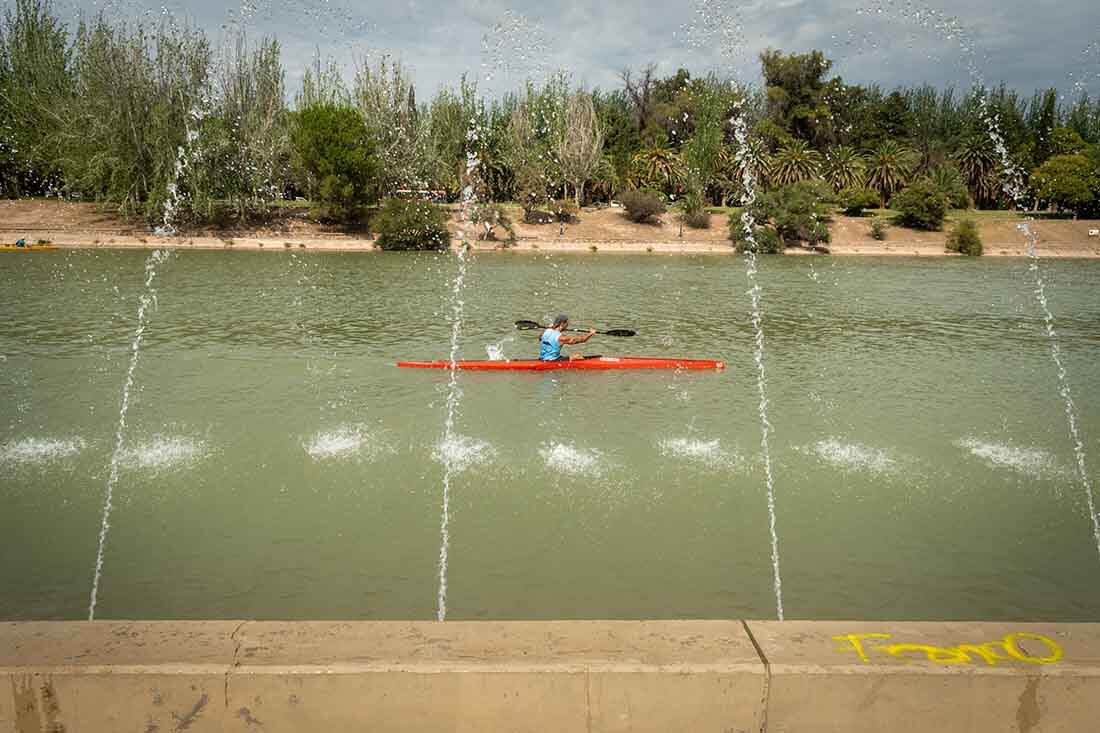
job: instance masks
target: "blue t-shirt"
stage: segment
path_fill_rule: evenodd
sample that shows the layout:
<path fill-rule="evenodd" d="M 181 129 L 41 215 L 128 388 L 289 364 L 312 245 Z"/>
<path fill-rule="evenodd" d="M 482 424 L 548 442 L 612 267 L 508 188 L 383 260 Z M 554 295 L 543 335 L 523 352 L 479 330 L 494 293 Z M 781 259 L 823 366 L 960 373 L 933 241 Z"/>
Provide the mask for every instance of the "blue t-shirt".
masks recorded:
<path fill-rule="evenodd" d="M 548 328 L 543 333 L 540 339 L 540 354 L 539 359 L 545 361 L 554 361 L 560 358 L 561 354 L 561 346 L 559 342 L 561 334 L 558 330 Z"/>

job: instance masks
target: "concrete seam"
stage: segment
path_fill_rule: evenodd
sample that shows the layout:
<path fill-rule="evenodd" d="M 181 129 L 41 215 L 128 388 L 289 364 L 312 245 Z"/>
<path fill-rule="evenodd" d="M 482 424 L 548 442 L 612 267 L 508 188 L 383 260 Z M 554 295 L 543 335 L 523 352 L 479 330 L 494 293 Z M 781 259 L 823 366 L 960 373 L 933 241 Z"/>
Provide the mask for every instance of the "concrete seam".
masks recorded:
<path fill-rule="evenodd" d="M 240 666 L 239 655 L 242 643 L 237 637 L 239 633 L 248 622 L 247 620 L 239 623 L 230 636 L 230 641 L 235 643 L 233 656 L 231 663 L 224 676 L 224 691 L 223 689 L 225 709 L 228 711 L 229 707 L 229 697 L 228 688 L 230 675 Z"/>
<path fill-rule="evenodd" d="M 769 662 L 761 647 L 755 638 L 747 622 L 742 619 L 741 622 L 746 633 L 757 653 L 765 669 L 762 704 L 762 718 L 761 722 L 760 733 L 766 733 L 768 726 L 768 715 L 770 700 L 771 667 Z"/>

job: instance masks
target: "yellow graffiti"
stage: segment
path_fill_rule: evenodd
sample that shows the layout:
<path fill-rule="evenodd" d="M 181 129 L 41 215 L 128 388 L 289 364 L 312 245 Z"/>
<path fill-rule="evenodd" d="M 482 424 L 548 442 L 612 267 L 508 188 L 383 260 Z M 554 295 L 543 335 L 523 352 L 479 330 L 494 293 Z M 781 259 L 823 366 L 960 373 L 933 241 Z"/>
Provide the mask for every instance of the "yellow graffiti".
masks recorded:
<path fill-rule="evenodd" d="M 877 633 L 834 636 L 834 640 L 848 643 L 841 651 L 854 651 L 865 664 L 871 661 L 869 652 L 880 652 L 895 658 L 905 659 L 914 654 L 923 654 L 928 661 L 943 665 L 972 664 L 975 657 L 989 666 L 996 666 L 999 662 L 1016 661 L 1031 664 L 1045 665 L 1059 662 L 1064 656 L 1062 648 L 1053 640 L 1043 635 L 1027 632 L 1008 633 L 1003 639 L 991 642 L 944 647 L 922 644 L 888 644 L 883 642 L 892 638 L 891 634 Z M 1048 656 L 1034 656 L 1019 645 L 1021 639 L 1029 639 L 1043 644 L 1047 647 Z"/>

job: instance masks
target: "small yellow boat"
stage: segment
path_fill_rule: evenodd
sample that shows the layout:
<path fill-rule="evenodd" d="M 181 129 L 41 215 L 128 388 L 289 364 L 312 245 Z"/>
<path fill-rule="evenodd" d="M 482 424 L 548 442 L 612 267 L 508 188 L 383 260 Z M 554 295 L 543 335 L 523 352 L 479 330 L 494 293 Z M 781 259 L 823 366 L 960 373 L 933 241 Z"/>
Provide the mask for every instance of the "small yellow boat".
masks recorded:
<path fill-rule="evenodd" d="M 58 248 L 54 245 L 39 245 L 26 245 L 22 246 L 12 245 L 0 245 L 0 250 L 11 250 L 15 251 L 30 250 L 54 250 Z"/>

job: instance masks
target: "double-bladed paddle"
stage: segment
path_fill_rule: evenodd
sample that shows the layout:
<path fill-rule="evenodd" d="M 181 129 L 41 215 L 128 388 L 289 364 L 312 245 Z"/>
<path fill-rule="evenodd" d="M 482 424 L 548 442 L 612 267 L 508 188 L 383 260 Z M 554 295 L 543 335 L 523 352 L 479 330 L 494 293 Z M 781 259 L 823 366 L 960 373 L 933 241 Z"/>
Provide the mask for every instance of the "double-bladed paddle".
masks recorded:
<path fill-rule="evenodd" d="M 636 335 L 636 331 L 627 329 L 614 329 L 607 331 L 596 331 L 597 334 L 618 337 L 632 337 Z M 541 325 L 534 321 L 524 320 L 515 321 L 515 327 L 520 330 L 534 330 L 539 329 L 546 330 L 547 326 Z M 589 329 L 584 329 L 571 328 L 565 330 L 573 332 L 578 332 L 587 333 Z"/>

